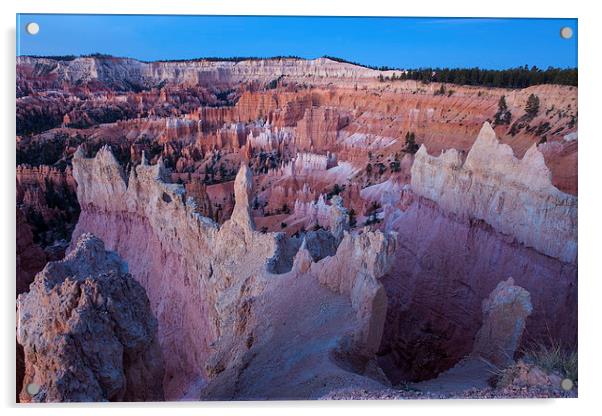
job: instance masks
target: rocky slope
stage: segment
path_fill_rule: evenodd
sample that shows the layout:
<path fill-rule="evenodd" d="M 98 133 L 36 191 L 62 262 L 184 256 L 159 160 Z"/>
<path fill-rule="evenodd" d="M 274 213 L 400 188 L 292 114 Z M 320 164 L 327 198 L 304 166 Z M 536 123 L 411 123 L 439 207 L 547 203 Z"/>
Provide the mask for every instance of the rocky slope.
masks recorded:
<path fill-rule="evenodd" d="M 479 137 L 465 159 L 456 150 L 450 150 L 437 157 L 429 156 L 424 147 L 417 154 L 412 167 L 411 183 L 402 190 L 400 199 L 391 199 L 384 194 L 381 198 L 385 215 L 385 228 L 398 232 L 398 246 L 392 271 L 383 280 L 389 299 L 388 317 L 381 349 L 381 364 L 393 380 L 407 379 L 422 380 L 448 368 L 471 351 L 472 342 L 480 325 L 479 314 L 481 302 L 500 280 L 513 277 L 516 283 L 530 292 L 534 313 L 527 322 L 528 343 L 556 339 L 567 345 L 575 345 L 577 337 L 575 307 L 577 300 L 576 231 L 576 198 L 559 191 L 550 184 L 550 175 L 538 150 L 534 147 L 520 160 L 515 158 L 508 147 L 499 143 L 489 126 L 485 124 Z"/>
<path fill-rule="evenodd" d="M 150 310 L 145 291 L 127 272 L 127 266 L 113 253 L 105 251 L 103 242 L 92 235 L 83 234 L 72 251 L 63 261 L 49 263 L 38 275 L 27 293 L 21 294 L 17 300 L 17 341 L 24 347 L 25 373 L 20 400 L 24 402 L 117 401 L 150 401 L 163 399 L 162 383 L 163 362 L 157 339 L 157 323 Z"/>

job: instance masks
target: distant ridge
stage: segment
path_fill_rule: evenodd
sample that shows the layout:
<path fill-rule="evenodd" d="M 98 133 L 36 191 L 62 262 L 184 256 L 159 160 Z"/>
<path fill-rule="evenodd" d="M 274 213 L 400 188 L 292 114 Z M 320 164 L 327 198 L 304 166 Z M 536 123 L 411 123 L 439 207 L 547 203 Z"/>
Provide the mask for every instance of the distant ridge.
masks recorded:
<path fill-rule="evenodd" d="M 513 89 L 545 84 L 578 86 L 578 68 L 563 68 L 549 67 L 545 69 L 541 69 L 534 66 L 530 67 L 526 65 L 504 69 L 486 69 L 477 67 L 457 68 L 426 67 L 422 68 L 400 68 L 368 65 L 338 57 L 326 55 L 316 58 L 305 58 L 293 55 L 280 55 L 267 57 L 249 56 L 217 57 L 203 57 L 184 59 L 174 59 L 149 61 L 98 53 L 77 56 L 73 55 L 51 55 L 47 56 L 35 55 L 20 55 L 24 57 L 62 61 L 72 61 L 79 58 L 114 59 L 128 59 L 143 63 L 176 63 L 199 62 L 234 62 L 272 60 L 290 60 L 309 61 L 317 59 L 327 59 L 335 62 L 347 64 L 378 71 L 400 71 L 400 73 L 387 76 L 379 75 L 379 81 L 392 81 L 414 80 L 427 84 L 431 82 L 439 82 L 460 85 L 509 88 Z"/>

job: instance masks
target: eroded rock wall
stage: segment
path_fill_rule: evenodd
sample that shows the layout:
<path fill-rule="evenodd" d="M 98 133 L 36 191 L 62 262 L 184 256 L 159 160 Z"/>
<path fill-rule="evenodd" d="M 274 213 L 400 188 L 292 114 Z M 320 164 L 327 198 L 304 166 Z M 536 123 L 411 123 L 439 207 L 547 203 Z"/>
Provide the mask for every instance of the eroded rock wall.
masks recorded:
<path fill-rule="evenodd" d="M 386 207 L 385 229 L 398 232 L 397 249 L 392 270 L 382 279 L 390 300 L 379 361 L 394 382 L 402 379 L 423 380 L 449 368 L 472 350 L 474 338 L 481 325 L 481 302 L 489 296 L 499 282 L 512 277 L 516 284 L 530 293 L 534 312 L 525 320 L 526 330 L 522 342 L 527 344 L 535 341 L 548 342 L 551 338 L 568 346 L 577 344 L 577 266 L 575 261 L 576 227 L 576 198 L 560 192 L 551 186 L 549 174 L 535 148 L 531 150 L 531 156 L 518 160 L 509 154 L 485 126 L 485 137 L 481 135 L 465 160 L 457 151 L 447 151 L 437 158 L 421 150 L 413 163 L 411 187 L 402 188 L 400 200 Z"/>
<path fill-rule="evenodd" d="M 576 263 L 577 249 L 577 197 L 560 191 L 552 185 L 550 172 L 541 153 L 534 144 L 521 159 L 517 159 L 509 146 L 499 143 L 494 131 L 486 122 L 465 160 L 457 150 L 450 149 L 438 157 L 429 156 L 425 145 L 419 150 L 412 168 L 412 188 L 415 193 L 432 200 L 447 211 L 485 221 L 501 233 L 510 235 L 518 241 L 543 253 L 569 263 Z"/>

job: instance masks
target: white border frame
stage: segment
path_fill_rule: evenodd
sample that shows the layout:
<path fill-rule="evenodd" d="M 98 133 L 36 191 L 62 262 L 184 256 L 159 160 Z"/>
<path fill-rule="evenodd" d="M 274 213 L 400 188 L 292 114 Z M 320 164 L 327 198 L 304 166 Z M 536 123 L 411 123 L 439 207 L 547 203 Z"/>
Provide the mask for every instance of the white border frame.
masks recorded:
<path fill-rule="evenodd" d="M 0 386 L 1 404 L 14 412 L 14 339 L 11 335 L 14 329 L 15 211 L 15 64 L 15 13 L 66 13 L 177 14 L 267 15 L 419 16 L 472 17 L 577 17 L 579 21 L 579 68 L 580 94 L 579 129 L 583 138 L 580 144 L 579 165 L 579 350 L 580 359 L 579 399 L 553 400 L 451 400 L 395 402 L 245 402 L 222 403 L 210 402 L 139 404 L 110 404 L 110 411 L 118 415 L 131 413 L 135 407 L 143 407 L 146 415 L 163 415 L 169 407 L 187 414 L 211 413 L 282 414 L 330 413 L 338 410 L 349 414 L 417 412 L 421 414 L 472 414 L 505 415 L 519 411 L 542 412 L 565 415 L 600 408 L 599 400 L 602 375 L 600 360 L 600 303 L 601 289 L 598 256 L 598 236 L 602 235 L 599 210 L 601 206 L 599 160 L 602 155 L 602 139 L 597 131 L 601 126 L 599 112 L 601 94 L 599 74 L 601 66 L 598 42 L 602 39 L 600 13 L 596 11 L 595 2 L 549 1 L 504 0 L 497 2 L 481 2 L 467 0 L 412 2 L 373 0 L 369 2 L 353 0 L 227 0 L 174 0 L 170 1 L 100 0 L 94 3 L 70 0 L 37 1 L 25 0 L 16 1 L 4 0 L 1 4 L 3 29 L 1 76 L 3 96 L 0 102 L 4 136 L 1 140 L 2 171 L 1 192 L 6 201 L 1 205 L 5 229 L 1 253 L 4 270 L 2 335 L 6 335 L 0 345 L 4 362 Z M 27 411 L 46 414 L 100 414 L 107 410 L 102 404 L 56 406 L 26 406 Z"/>

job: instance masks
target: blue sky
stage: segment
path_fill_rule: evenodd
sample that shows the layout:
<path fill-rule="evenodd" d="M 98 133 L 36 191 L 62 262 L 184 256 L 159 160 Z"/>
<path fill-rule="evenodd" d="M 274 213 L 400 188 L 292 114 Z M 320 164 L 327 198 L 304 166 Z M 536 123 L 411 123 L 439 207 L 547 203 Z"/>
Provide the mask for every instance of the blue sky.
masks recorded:
<path fill-rule="evenodd" d="M 577 67 L 577 19 L 393 18 L 311 17 L 176 16 L 108 15 L 44 15 L 22 14 L 17 16 L 17 55 L 77 55 L 97 52 L 146 60 L 173 59 L 184 59 L 208 56 L 261 56 L 294 55 L 309 58 L 330 55 L 370 65 L 412 68 L 432 66 L 451 67 L 475 67 L 497 69 L 523 65 L 570 67 Z M 33 21 L 40 25 L 40 32 L 33 37 L 25 32 L 26 24 Z M 563 26 L 570 26 L 575 34 L 571 40 L 562 39 L 558 33 Z"/>

